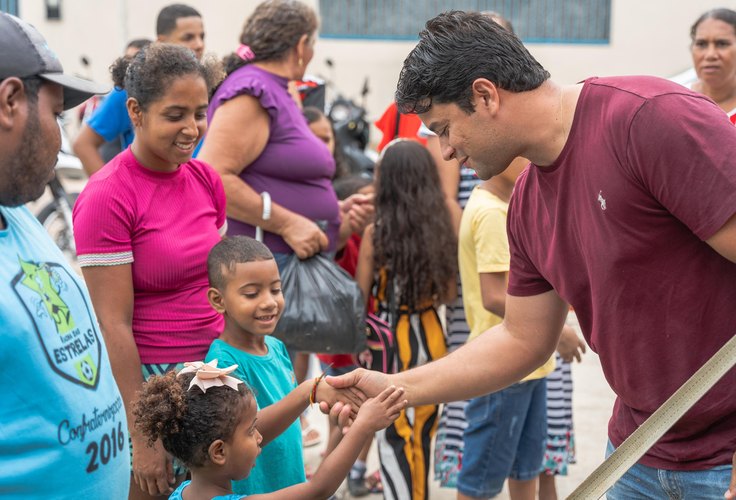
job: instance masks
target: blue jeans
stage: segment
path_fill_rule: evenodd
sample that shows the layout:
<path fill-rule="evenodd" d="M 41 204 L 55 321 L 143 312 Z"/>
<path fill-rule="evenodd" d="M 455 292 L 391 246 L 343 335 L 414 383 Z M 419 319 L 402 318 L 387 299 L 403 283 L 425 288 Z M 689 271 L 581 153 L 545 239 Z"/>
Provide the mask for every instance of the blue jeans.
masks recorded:
<path fill-rule="evenodd" d="M 465 411 L 468 424 L 463 437 L 464 444 L 463 461 L 457 481 L 457 490 L 464 495 L 479 498 L 492 498 L 500 493 L 507 478 L 523 481 L 535 478 L 542 472 L 547 432 L 546 403 L 546 379 L 542 378 L 515 384 L 498 392 L 472 399 L 468 404 Z"/>
<path fill-rule="evenodd" d="M 729 486 L 732 466 L 728 465 L 717 466 L 710 469 L 699 471 L 673 471 L 653 468 L 637 463 L 622 476 L 606 494 L 607 500 L 634 500 L 657 499 L 680 500 L 715 499 L 722 498 Z M 615 449 L 609 440 L 606 451 L 606 458 L 612 454 Z"/>

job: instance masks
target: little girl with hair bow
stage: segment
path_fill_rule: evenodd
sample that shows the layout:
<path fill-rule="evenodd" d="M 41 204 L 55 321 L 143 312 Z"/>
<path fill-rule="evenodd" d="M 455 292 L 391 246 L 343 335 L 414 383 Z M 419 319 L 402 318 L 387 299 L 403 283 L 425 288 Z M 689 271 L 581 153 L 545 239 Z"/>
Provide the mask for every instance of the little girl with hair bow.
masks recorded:
<path fill-rule="evenodd" d="M 137 418 L 135 427 L 153 443 L 160 438 L 166 450 L 187 465 L 191 472 L 191 480 L 183 483 L 169 498 L 175 500 L 191 500 L 208 499 L 233 500 L 243 497 L 232 493 L 231 481 L 245 478 L 252 468 L 261 449 L 291 423 L 278 418 L 278 402 L 259 412 L 252 393 L 245 383 L 229 375 L 238 367 L 217 368 L 217 359 L 207 363 L 199 362 L 189 363 L 177 374 L 170 372 L 162 376 L 152 376 L 144 385 L 133 411 Z M 355 420 L 336 449 L 325 459 L 310 481 L 267 494 L 249 495 L 249 499 L 324 499 L 334 494 L 348 472 L 365 442 L 377 431 L 391 424 L 406 406 L 402 388 L 389 387 L 378 396 L 363 403 Z M 330 410 L 330 418 L 344 425 L 350 417 L 350 407 L 338 403 Z"/>

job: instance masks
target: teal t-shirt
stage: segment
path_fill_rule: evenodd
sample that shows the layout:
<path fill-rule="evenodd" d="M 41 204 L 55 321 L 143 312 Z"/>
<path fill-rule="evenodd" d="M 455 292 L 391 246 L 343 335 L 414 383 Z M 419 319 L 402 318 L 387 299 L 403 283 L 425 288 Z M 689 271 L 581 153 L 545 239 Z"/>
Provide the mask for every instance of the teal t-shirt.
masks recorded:
<path fill-rule="evenodd" d="M 218 358 L 218 367 L 225 367 L 234 364 L 239 365 L 234 375 L 247 383 L 254 392 L 259 408 L 264 408 L 282 399 L 297 386 L 292 366 L 285 346 L 280 340 L 267 336 L 265 340 L 269 353 L 264 356 L 257 356 L 242 351 L 220 340 L 214 340 L 206 357 L 207 361 Z M 301 429 L 298 418 L 286 431 L 265 446 L 256 461 L 255 465 L 247 479 L 232 482 L 234 492 L 248 495 L 273 492 L 306 481 L 302 451 Z"/>
<path fill-rule="evenodd" d="M 122 398 L 113 377 L 107 353 L 86 287 L 78 275 L 68 266 L 63 255 L 26 207 L 0 208 L 6 227 L 0 231 L 0 329 L 2 341 L 0 354 L 0 498 L 127 498 L 130 479 L 130 465 L 127 424 Z"/>
<path fill-rule="evenodd" d="M 186 480 L 169 496 L 168 500 L 183 500 L 183 491 L 191 482 L 190 480 Z M 211 500 L 239 500 L 244 497 L 244 495 L 236 494 L 231 494 L 227 495 L 221 495 L 213 497 Z"/>

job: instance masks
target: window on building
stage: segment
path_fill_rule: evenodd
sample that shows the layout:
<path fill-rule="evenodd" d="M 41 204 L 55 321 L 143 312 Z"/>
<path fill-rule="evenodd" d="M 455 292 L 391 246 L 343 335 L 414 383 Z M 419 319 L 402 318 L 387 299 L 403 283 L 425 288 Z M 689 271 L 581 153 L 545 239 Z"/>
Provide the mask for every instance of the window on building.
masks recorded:
<path fill-rule="evenodd" d="M 18 0 L 0 0 L 0 11 L 17 16 L 19 15 L 18 4 Z"/>
<path fill-rule="evenodd" d="M 61 0 L 45 0 L 46 8 L 46 18 L 49 20 L 61 20 Z"/>
<path fill-rule="evenodd" d="M 527 43 L 604 44 L 610 43 L 611 0 L 319 0 L 321 23 L 320 36 L 325 38 L 399 40 L 415 40 L 427 20 L 444 11 L 456 9 L 461 10 L 496 11 L 511 21 L 518 36 Z"/>

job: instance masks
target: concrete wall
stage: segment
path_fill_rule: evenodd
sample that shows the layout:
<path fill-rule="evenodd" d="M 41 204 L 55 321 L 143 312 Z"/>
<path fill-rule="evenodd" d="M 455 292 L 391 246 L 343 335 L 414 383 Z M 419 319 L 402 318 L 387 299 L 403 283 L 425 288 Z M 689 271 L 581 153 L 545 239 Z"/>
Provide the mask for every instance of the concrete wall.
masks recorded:
<path fill-rule="evenodd" d="M 647 74 L 669 77 L 690 67 L 689 29 L 693 21 L 706 9 L 723 6 L 736 9 L 736 0 L 646 0 L 612 0 L 611 42 L 607 45 L 530 44 L 529 49 L 551 73 L 554 79 L 563 83 L 575 82 L 592 75 Z M 153 37 L 155 33 L 155 18 L 159 10 L 174 0 L 62 0 L 62 21 L 47 21 L 42 0 L 20 0 L 20 15 L 38 28 L 57 52 L 67 70 L 102 81 L 109 81 L 107 67 L 121 52 L 128 39 L 144 36 Z M 391 100 L 402 61 L 415 42 L 364 41 L 321 39 L 317 43 L 315 57 L 309 68 L 310 73 L 332 78 L 337 88 L 349 96 L 357 97 L 364 78 L 369 76 L 371 92 L 367 102 L 370 117 L 376 118 Z M 202 13 L 205 22 L 207 50 L 221 56 L 231 51 L 237 45 L 239 34 L 245 19 L 257 4 L 256 0 L 184 0 Z M 87 70 L 79 63 L 82 54 L 91 60 L 91 67 Z M 335 63 L 331 73 L 325 63 L 327 57 Z M 316 7 L 319 0 L 304 0 Z"/>

